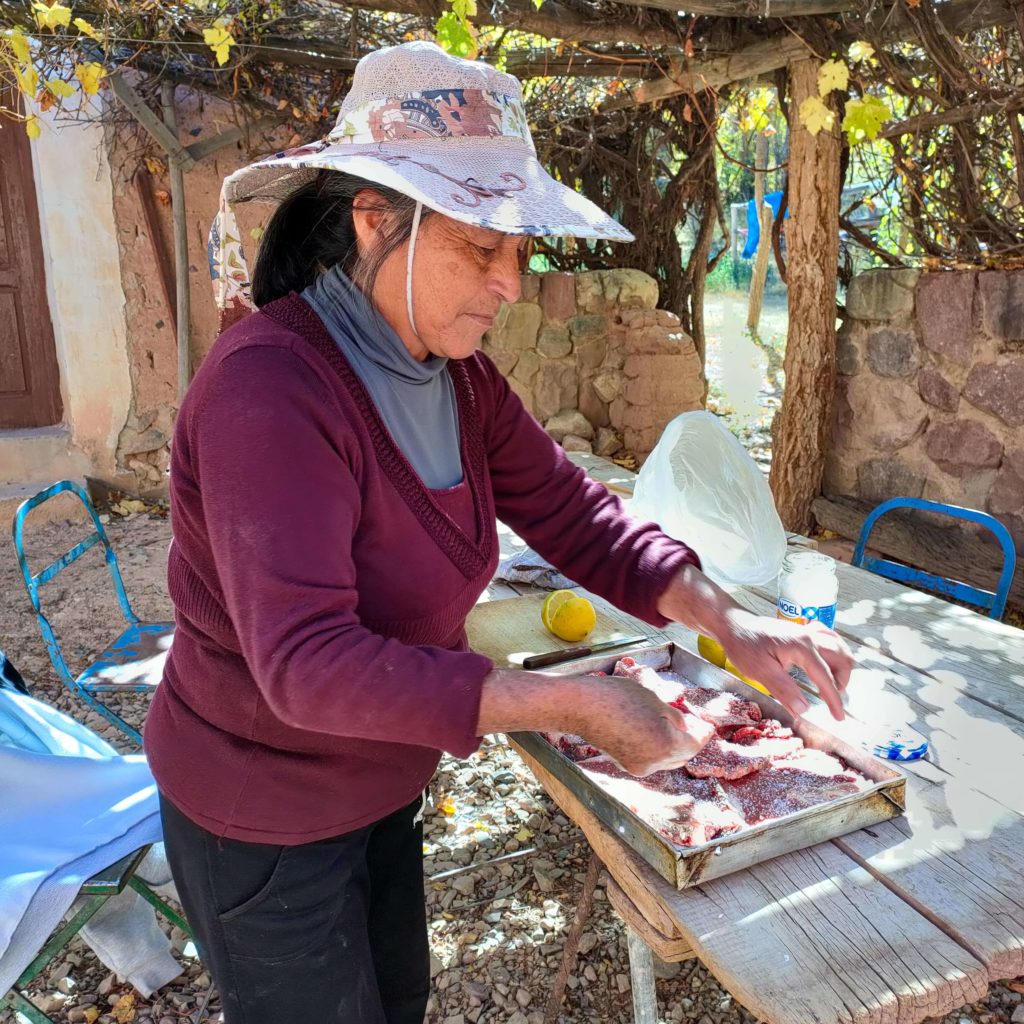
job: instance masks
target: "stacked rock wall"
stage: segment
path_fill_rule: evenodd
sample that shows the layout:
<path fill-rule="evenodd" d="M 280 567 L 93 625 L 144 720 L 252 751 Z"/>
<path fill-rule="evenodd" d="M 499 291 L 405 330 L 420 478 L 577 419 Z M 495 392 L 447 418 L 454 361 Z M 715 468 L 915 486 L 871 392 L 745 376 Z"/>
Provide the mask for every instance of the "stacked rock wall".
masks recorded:
<path fill-rule="evenodd" d="M 613 456 L 623 450 L 641 457 L 648 455 L 667 423 L 681 412 L 703 408 L 704 384 L 702 369 L 692 339 L 682 331 L 678 317 L 657 307 L 658 283 L 638 270 L 621 269 L 573 274 L 554 273 L 524 276 L 521 301 L 503 307 L 483 346 L 532 413 L 566 449 Z"/>
<path fill-rule="evenodd" d="M 852 280 L 847 299 L 847 316 L 838 336 L 838 379 L 831 444 L 823 487 L 827 495 L 853 495 L 876 503 L 894 496 L 922 497 L 991 512 L 1009 526 L 1019 548 L 1024 549 L 1024 271 L 947 271 L 924 273 L 901 269 L 871 271 Z"/>

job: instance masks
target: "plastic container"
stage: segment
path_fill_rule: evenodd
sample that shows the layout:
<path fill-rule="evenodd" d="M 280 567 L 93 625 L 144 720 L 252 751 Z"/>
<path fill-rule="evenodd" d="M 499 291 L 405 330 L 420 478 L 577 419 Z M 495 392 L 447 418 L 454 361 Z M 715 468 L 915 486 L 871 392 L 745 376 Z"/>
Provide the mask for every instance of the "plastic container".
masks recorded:
<path fill-rule="evenodd" d="M 777 617 L 803 624 L 817 621 L 830 628 L 834 627 L 838 593 L 838 586 L 835 561 L 827 555 L 812 551 L 793 551 L 785 556 L 778 582 Z"/>

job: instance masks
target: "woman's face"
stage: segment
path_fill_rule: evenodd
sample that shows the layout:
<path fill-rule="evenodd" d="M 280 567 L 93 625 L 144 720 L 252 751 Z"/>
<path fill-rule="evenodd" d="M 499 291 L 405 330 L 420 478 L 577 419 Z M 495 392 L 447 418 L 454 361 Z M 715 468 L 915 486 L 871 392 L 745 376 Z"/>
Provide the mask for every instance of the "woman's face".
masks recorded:
<path fill-rule="evenodd" d="M 442 215 L 425 211 L 416 236 L 412 285 L 415 333 L 408 320 L 406 293 L 408 242 L 404 243 L 384 261 L 374 285 L 372 300 L 415 358 L 423 361 L 430 354 L 458 359 L 470 356 L 479 346 L 482 336 L 490 327 L 502 302 L 515 302 L 521 294 L 520 265 L 529 237 L 504 234 L 495 230 L 464 224 Z M 370 211 L 360 211 L 358 197 L 355 206 L 356 231 L 361 245 L 380 227 L 380 219 Z"/>

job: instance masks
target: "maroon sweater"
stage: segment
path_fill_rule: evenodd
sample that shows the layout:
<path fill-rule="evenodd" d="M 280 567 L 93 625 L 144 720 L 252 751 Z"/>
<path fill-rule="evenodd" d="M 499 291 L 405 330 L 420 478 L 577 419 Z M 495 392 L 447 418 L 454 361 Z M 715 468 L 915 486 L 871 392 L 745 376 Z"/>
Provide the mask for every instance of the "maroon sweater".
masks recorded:
<path fill-rule="evenodd" d="M 626 516 L 619 501 L 575 467 L 532 419 L 491 362 L 482 354 L 449 363 L 457 398 L 465 480 L 447 491 L 427 491 L 391 438 L 363 385 L 307 303 L 290 295 L 224 332 L 207 357 L 181 406 L 172 449 L 171 486 L 173 537 L 169 558 L 169 587 L 176 611 L 177 633 L 145 726 L 145 749 L 161 791 L 206 830 L 235 839 L 293 845 L 355 830 L 407 804 L 427 785 L 443 750 L 465 757 L 476 748 L 480 687 L 493 663 L 467 649 L 464 623 L 498 563 L 496 515 L 570 577 L 627 611 L 660 626 L 656 604 L 671 575 L 694 556 L 687 547 Z"/>

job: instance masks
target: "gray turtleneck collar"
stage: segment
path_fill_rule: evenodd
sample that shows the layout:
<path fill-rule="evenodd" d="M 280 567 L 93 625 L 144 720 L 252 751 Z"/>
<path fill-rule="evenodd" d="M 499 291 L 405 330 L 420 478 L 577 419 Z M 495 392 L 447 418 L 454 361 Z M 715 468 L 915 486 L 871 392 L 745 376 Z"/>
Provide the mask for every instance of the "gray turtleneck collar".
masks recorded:
<path fill-rule="evenodd" d="M 397 334 L 337 265 L 324 273 L 302 293 L 302 298 L 312 307 L 367 389 L 395 442 L 428 489 L 444 489 L 460 483 L 463 477 L 456 401 L 446 357 L 430 356 L 422 362 L 415 359 Z"/>

